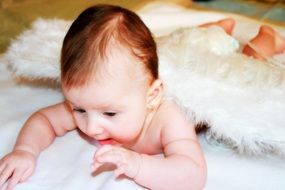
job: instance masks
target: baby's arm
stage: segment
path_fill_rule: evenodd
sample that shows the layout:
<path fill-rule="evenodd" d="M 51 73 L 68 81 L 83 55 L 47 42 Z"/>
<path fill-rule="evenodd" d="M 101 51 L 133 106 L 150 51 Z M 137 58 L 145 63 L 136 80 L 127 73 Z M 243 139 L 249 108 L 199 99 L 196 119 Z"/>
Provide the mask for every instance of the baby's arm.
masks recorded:
<path fill-rule="evenodd" d="M 8 185 L 8 189 L 12 189 L 19 181 L 24 181 L 32 174 L 36 164 L 36 160 L 40 153 L 42 151 L 51 144 L 56 136 L 60 136 L 64 135 L 67 131 L 75 128 L 75 125 L 71 113 L 70 115 L 69 107 L 64 103 L 60 103 L 55 105 L 42 109 L 34 113 L 26 122 L 20 132 L 15 145 L 13 151 L 4 157 L 0 161 L 0 188 L 10 176 L 10 179 Z"/>
<path fill-rule="evenodd" d="M 129 177 L 134 179 L 137 183 L 150 189 L 157 189 L 161 190 L 166 189 L 201 189 L 204 187 L 206 180 L 206 164 L 193 126 L 182 117 L 182 115 L 177 114 L 177 117 L 173 115 L 169 117 L 171 121 L 165 126 L 161 132 L 161 140 L 164 147 L 164 158 L 138 153 L 121 147 L 111 146 L 110 145 L 104 146 L 94 155 L 95 162 L 94 167 L 95 170 L 104 163 L 108 162 L 116 164 L 117 168 L 115 171 L 116 175 L 124 174 Z"/>
<path fill-rule="evenodd" d="M 151 189 L 201 189 L 204 187 L 206 180 L 206 165 L 201 148 L 195 133 L 194 127 L 189 125 L 186 121 L 181 121 L 179 122 L 175 121 L 164 128 L 161 135 L 164 148 L 164 152 L 165 158 L 161 159 L 151 156 L 147 155 L 142 155 L 142 164 L 139 172 L 135 179 L 137 183 L 144 184 Z M 172 117 L 173 120 L 177 120 L 175 118 Z"/>

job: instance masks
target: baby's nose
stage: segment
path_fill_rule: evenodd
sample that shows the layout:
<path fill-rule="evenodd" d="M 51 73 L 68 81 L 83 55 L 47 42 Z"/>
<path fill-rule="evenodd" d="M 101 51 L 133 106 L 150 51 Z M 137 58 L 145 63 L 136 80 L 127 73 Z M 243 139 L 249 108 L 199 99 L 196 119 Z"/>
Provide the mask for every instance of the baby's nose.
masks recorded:
<path fill-rule="evenodd" d="M 86 130 L 86 134 L 89 136 L 94 136 L 98 135 L 103 134 L 104 130 L 104 127 L 103 126 L 99 121 L 95 120 L 90 121 L 89 119 Z"/>

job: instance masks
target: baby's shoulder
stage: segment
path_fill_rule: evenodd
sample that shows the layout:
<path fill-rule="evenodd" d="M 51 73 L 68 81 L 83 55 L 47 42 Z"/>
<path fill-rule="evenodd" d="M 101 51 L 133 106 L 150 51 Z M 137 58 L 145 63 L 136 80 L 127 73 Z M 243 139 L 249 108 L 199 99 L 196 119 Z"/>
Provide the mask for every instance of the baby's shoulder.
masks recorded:
<path fill-rule="evenodd" d="M 164 98 L 161 103 L 159 109 L 160 112 L 165 114 L 166 113 L 171 112 L 175 112 L 179 113 L 180 111 L 180 107 L 179 105 L 174 99 L 170 98 Z"/>
<path fill-rule="evenodd" d="M 169 100 L 166 100 L 161 104 L 160 109 L 158 114 L 159 116 L 157 121 L 161 127 L 160 130 L 160 135 L 162 144 L 165 144 L 169 142 L 173 141 L 177 139 L 191 138 L 195 139 L 195 130 L 193 122 L 189 120 L 185 113 L 183 109 L 177 102 Z"/>
<path fill-rule="evenodd" d="M 189 119 L 187 116 L 185 109 L 176 101 L 172 99 L 164 99 L 161 104 L 158 111 L 159 119 L 164 125 L 176 124 L 189 123 Z"/>

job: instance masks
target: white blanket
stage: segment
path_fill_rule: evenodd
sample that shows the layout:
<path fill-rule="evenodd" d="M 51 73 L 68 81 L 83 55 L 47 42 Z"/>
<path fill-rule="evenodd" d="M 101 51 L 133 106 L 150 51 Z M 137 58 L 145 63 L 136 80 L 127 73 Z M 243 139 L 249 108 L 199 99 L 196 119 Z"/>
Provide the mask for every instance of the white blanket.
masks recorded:
<path fill-rule="evenodd" d="M 17 186 L 16 190 L 35 190 L 66 189 L 71 190 L 84 189 L 143 189 L 133 182 L 126 179 L 116 180 L 111 171 L 103 172 L 95 176 L 92 176 L 90 166 L 93 155 L 97 147 L 77 131 L 73 131 L 62 137 L 57 139 L 47 150 L 43 152 L 39 158 L 37 167 L 35 173 L 28 181 Z M 208 166 L 208 180 L 205 189 L 285 189 L 285 166 L 284 159 L 270 156 L 258 158 L 238 155 L 231 150 L 220 144 L 211 144 L 206 141 L 202 134 L 200 139 L 206 158 Z M 14 82 L 3 64 L 0 64 L 0 137 L 1 141 L 0 150 L 0 157 L 9 152 L 12 148 L 18 133 L 23 123 L 31 113 L 42 107 L 62 100 L 61 93 L 55 90 L 44 87 L 20 85 Z M 199 24 L 207 21 L 216 20 L 227 16 L 227 15 L 215 13 L 207 13 L 178 9 L 172 6 L 160 6 L 158 7 L 152 7 L 152 11 L 141 11 L 141 14 L 152 30 L 159 35 L 166 34 L 180 26 L 187 26 Z M 240 40 L 248 40 L 249 36 L 253 36 L 257 29 L 257 27 L 260 23 L 248 20 L 235 16 L 239 24 L 236 29 L 236 33 Z M 248 36 L 238 36 L 238 32 L 246 28 Z"/>

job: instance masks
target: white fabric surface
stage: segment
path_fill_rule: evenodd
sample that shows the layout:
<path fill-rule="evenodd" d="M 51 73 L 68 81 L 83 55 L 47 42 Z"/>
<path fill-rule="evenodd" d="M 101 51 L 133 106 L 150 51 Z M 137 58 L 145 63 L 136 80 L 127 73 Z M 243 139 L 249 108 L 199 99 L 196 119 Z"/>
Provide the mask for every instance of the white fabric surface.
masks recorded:
<path fill-rule="evenodd" d="M 37 167 L 33 176 L 27 182 L 17 186 L 15 190 L 30 190 L 69 189 L 73 190 L 82 189 L 90 190 L 99 189 L 143 189 L 128 179 L 116 180 L 112 172 L 105 172 L 101 173 L 95 177 L 90 174 L 90 166 L 96 147 L 76 131 L 74 131 L 56 140 L 47 150 L 43 152 L 39 158 Z M 208 180 L 205 189 L 285 189 L 285 164 L 284 159 L 270 156 L 266 157 L 251 157 L 238 155 L 231 150 L 220 144 L 209 145 L 202 134 L 200 139 L 206 158 L 208 166 Z M 60 92 L 42 87 L 28 86 L 16 84 L 13 80 L 3 64 L 0 62 L 0 137 L 1 141 L 0 148 L 0 158 L 11 150 L 15 141 L 17 134 L 24 122 L 31 113 L 42 107 L 62 100 Z M 157 34 L 167 34 L 177 26 L 198 24 L 206 21 L 215 20 L 225 17 L 225 15 L 216 13 L 203 13 L 183 12 L 167 7 L 160 7 L 153 13 L 141 13 L 144 19 Z M 237 30 L 247 28 L 249 35 L 253 34 L 259 24 L 251 21 L 247 22 L 242 22 L 237 26 Z M 240 40 L 248 40 L 247 36 L 240 36 Z M 184 19 L 188 18 L 194 19 L 188 23 Z M 181 23 L 177 22 L 178 18 L 182 18 Z M 164 26 L 164 28 L 159 28 L 158 23 Z M 247 27 L 249 23 L 251 27 Z"/>

